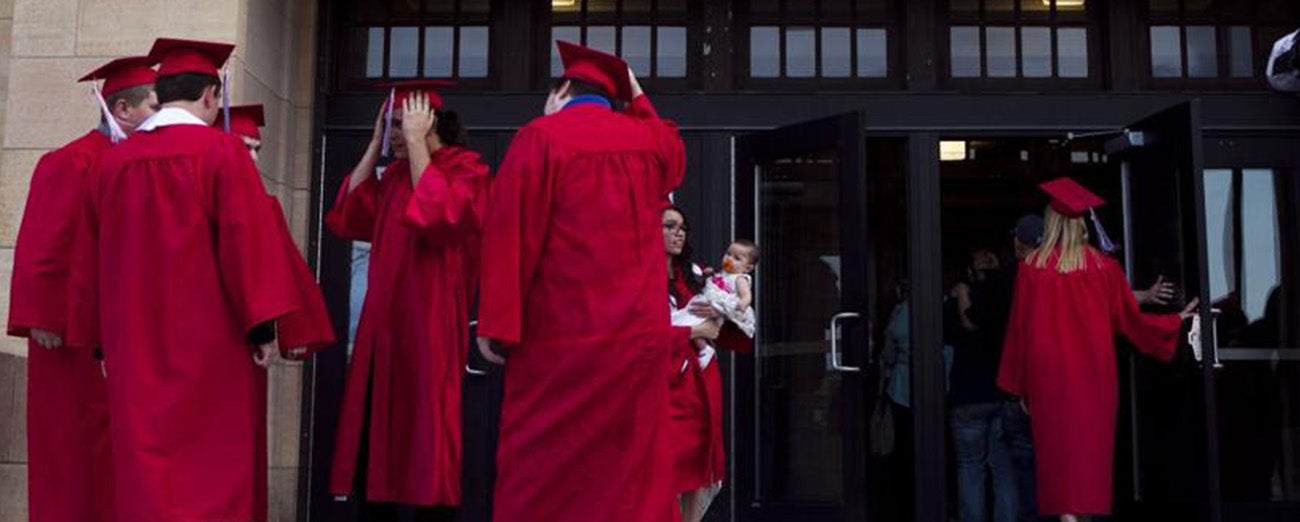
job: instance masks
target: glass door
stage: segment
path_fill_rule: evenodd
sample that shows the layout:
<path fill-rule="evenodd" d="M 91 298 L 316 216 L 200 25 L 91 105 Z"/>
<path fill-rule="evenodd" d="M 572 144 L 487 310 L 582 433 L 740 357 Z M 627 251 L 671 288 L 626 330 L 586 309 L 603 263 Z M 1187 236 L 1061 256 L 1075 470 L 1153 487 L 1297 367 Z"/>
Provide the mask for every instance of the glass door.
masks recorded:
<path fill-rule="evenodd" d="M 1200 335 L 1201 360 L 1180 341 L 1179 355 L 1168 365 L 1129 351 L 1121 357 L 1123 398 L 1117 449 L 1115 513 L 1119 519 L 1219 520 L 1216 432 L 1211 428 L 1215 419 L 1213 378 L 1215 350 L 1213 335 Z M 1128 126 L 1122 134 L 1107 143 L 1107 152 L 1120 158 L 1125 222 L 1124 255 L 1131 285 L 1142 289 L 1161 277 L 1174 283 L 1178 290 L 1170 305 L 1147 310 L 1153 312 L 1177 312 L 1195 297 L 1202 297 L 1200 320 L 1208 332 L 1213 319 L 1207 258 L 1198 102 L 1194 101 L 1172 107 Z"/>
<path fill-rule="evenodd" d="M 740 520 L 865 520 L 866 440 L 868 361 L 871 316 L 866 306 L 867 282 L 865 147 L 862 118 L 857 114 L 849 114 L 748 135 L 735 140 L 736 234 L 755 238 L 764 252 L 756 277 L 756 309 L 760 317 L 754 358 L 742 358 L 737 369 L 735 475 L 731 481 L 738 499 L 737 514 Z"/>

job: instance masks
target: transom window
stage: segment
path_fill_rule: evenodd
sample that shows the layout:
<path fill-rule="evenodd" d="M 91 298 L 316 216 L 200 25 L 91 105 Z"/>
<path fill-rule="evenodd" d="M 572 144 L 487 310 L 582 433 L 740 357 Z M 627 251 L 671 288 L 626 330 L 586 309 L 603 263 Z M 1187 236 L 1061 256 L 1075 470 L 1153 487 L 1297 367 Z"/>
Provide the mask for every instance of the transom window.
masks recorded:
<path fill-rule="evenodd" d="M 346 77 L 358 81 L 392 80 L 423 78 L 468 79 L 472 82 L 492 77 L 491 42 L 492 0 L 371 0 L 351 3 L 353 25 Z"/>
<path fill-rule="evenodd" d="M 1147 0 L 1146 5 L 1150 24 L 1146 31 L 1150 77 L 1155 83 L 1177 81 L 1206 83 L 1254 85 L 1263 75 L 1264 60 L 1274 40 L 1292 30 L 1300 14 L 1300 2 L 1281 0 Z"/>
<path fill-rule="evenodd" d="M 698 18 L 698 3 L 685 0 L 551 0 L 552 17 L 551 40 L 567 40 L 618 55 L 626 61 L 639 78 L 647 79 L 651 85 L 680 84 L 694 76 L 695 61 L 688 49 L 692 48 L 694 19 Z M 557 78 L 564 72 L 557 48 L 550 43 L 549 77 Z"/>
<path fill-rule="evenodd" d="M 810 81 L 817 86 L 840 83 L 849 84 L 877 83 L 890 78 L 895 68 L 895 51 L 890 44 L 897 14 L 892 2 L 885 0 L 753 0 L 742 6 L 739 13 L 748 31 L 748 38 L 738 39 L 737 46 L 743 49 L 746 59 L 741 69 L 741 81 L 748 86 L 761 86 L 767 84 L 789 84 L 794 80 Z"/>
<path fill-rule="evenodd" d="M 1085 0 L 948 0 L 948 77 L 955 79 L 1088 79 L 1094 76 L 1092 39 L 1090 35 L 1093 13 L 1092 2 Z"/>

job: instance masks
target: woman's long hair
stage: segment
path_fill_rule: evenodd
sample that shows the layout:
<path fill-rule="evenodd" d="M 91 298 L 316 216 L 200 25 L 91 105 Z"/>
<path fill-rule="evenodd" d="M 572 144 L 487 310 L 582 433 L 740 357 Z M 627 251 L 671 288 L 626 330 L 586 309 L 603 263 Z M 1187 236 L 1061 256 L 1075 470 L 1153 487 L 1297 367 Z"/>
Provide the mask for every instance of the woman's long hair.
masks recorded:
<path fill-rule="evenodd" d="M 691 247 L 689 222 L 684 212 L 678 206 L 670 205 L 662 208 L 661 217 L 663 212 L 673 211 L 682 217 L 682 225 L 687 234 L 687 238 L 683 245 L 682 253 L 672 257 L 672 271 L 669 275 L 669 293 L 673 295 L 673 288 L 672 279 L 675 274 L 680 274 L 689 290 L 694 294 L 699 294 L 703 288 L 703 280 L 694 272 L 693 251 Z"/>
<path fill-rule="evenodd" d="M 1052 256 L 1057 254 L 1056 270 L 1061 273 L 1068 273 L 1087 268 L 1092 249 L 1088 243 L 1089 237 L 1086 224 L 1082 217 L 1072 218 L 1062 215 L 1049 206 L 1046 211 L 1044 222 L 1044 236 L 1041 245 L 1031 253 L 1027 262 L 1039 268 L 1045 268 Z"/>

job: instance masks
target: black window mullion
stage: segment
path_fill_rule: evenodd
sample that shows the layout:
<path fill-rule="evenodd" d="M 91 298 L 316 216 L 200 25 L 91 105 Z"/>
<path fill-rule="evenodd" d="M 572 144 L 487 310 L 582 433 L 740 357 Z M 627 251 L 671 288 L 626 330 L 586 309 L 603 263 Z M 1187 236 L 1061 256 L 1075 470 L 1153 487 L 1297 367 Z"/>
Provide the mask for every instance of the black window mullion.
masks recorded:
<path fill-rule="evenodd" d="M 822 76 L 822 42 L 821 37 L 822 27 L 816 23 L 813 27 L 814 31 L 814 69 L 812 77 L 814 78 L 818 78 Z"/>
<path fill-rule="evenodd" d="M 786 28 L 783 24 L 778 27 L 779 45 L 778 54 L 779 66 L 780 64 L 778 78 L 787 78 L 786 62 L 785 58 L 786 54 Z"/>
<path fill-rule="evenodd" d="M 988 55 L 986 41 L 986 27 L 983 23 L 978 26 L 979 43 L 981 52 L 980 57 L 980 73 L 979 77 L 984 78 L 988 77 L 987 65 L 988 59 Z"/>
<path fill-rule="evenodd" d="M 652 23 L 650 27 L 650 50 L 649 48 L 650 57 L 649 70 L 646 72 L 648 77 L 658 77 L 658 35 L 657 26 Z M 652 3 L 652 9 L 656 8 L 657 0 Z M 688 68 L 688 76 L 689 74 L 689 66 Z M 688 57 L 690 53 L 687 53 Z"/>
<path fill-rule="evenodd" d="M 391 44 L 392 39 L 391 36 L 392 22 L 388 19 L 384 28 L 384 51 L 383 64 L 384 62 L 383 74 L 380 76 L 385 79 L 390 78 L 390 66 Z"/>
<path fill-rule="evenodd" d="M 1190 48 L 1186 30 L 1188 26 L 1180 24 L 1179 26 L 1180 38 L 1180 46 L 1181 44 L 1180 54 L 1182 65 L 1182 78 L 1187 79 L 1191 78 L 1189 67 L 1189 52 Z"/>
<path fill-rule="evenodd" d="M 457 25 L 451 27 L 453 38 L 452 63 L 450 78 L 460 78 L 459 70 L 461 39 L 461 27 Z"/>
<path fill-rule="evenodd" d="M 850 78 L 859 78 L 858 63 L 858 44 L 857 40 L 859 31 L 856 22 L 856 17 L 854 17 L 855 23 L 849 26 L 850 46 Z M 852 2 L 851 10 L 856 10 L 857 2 Z M 855 14 L 855 11 L 850 12 Z M 888 62 L 888 57 L 885 61 Z"/>
<path fill-rule="evenodd" d="M 1013 46 L 1016 59 L 1015 69 L 1016 71 L 1016 79 L 1024 78 L 1023 67 L 1024 58 L 1022 44 L 1022 26 L 1020 24 L 1020 20 L 1017 20 L 1015 26 L 1013 26 L 1013 32 L 1014 36 L 1013 41 Z"/>

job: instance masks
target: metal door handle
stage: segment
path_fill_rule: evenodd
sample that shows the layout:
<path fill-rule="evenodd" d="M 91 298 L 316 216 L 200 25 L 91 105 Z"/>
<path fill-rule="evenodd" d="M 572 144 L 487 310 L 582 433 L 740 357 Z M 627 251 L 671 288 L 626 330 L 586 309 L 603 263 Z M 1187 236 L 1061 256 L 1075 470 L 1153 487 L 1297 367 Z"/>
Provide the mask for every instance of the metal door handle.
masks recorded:
<path fill-rule="evenodd" d="M 831 364 L 832 370 L 840 372 L 851 373 L 860 372 L 862 368 L 856 367 L 841 365 L 841 355 L 839 351 L 840 323 L 843 319 L 854 318 L 861 318 L 860 314 L 852 312 L 845 312 L 837 314 L 831 318 L 830 327 L 830 336 Z"/>

